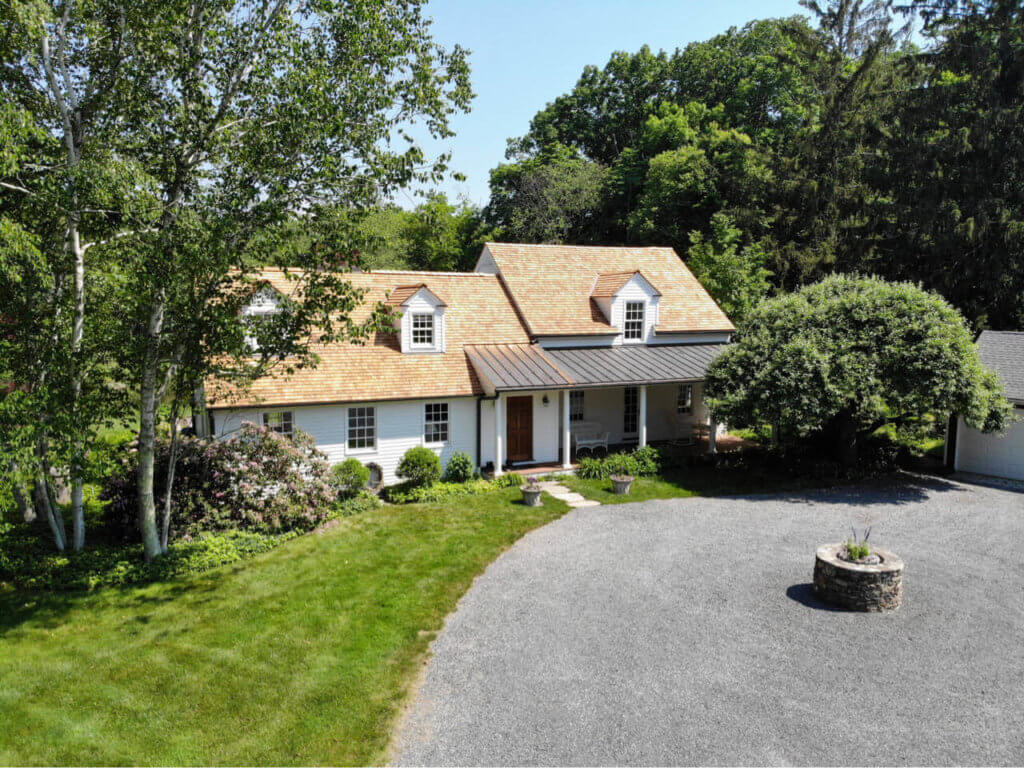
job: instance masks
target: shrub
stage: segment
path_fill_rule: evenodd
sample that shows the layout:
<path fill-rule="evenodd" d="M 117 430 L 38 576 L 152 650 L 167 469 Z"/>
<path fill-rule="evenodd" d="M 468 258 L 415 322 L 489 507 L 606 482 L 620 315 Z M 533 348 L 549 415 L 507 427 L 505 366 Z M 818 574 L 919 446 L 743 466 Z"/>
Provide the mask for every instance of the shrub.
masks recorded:
<path fill-rule="evenodd" d="M 346 499 L 356 496 L 369 482 L 370 470 L 354 457 L 350 457 L 332 467 L 332 476 L 339 498 Z"/>
<path fill-rule="evenodd" d="M 248 531 L 234 531 L 204 534 L 192 540 L 171 544 L 167 554 L 149 563 L 145 563 L 141 544 L 96 547 L 77 552 L 56 553 L 47 536 L 37 528 L 23 524 L 16 532 L 0 538 L 0 583 L 27 590 L 92 590 L 100 587 L 166 580 L 174 577 L 200 573 L 224 564 L 237 562 L 269 550 L 298 535 L 296 531 L 275 535 L 260 534 Z"/>
<path fill-rule="evenodd" d="M 246 423 L 232 439 L 221 440 L 186 437 L 181 439 L 172 498 L 171 539 L 191 538 L 204 531 L 247 530 L 270 534 L 293 530 L 310 530 L 325 520 L 336 494 L 326 457 L 317 451 L 311 437 L 298 431 L 291 439 L 259 426 Z M 100 497 L 110 502 L 104 511 L 105 527 L 112 538 L 127 542 L 137 542 L 137 463 L 134 449 L 130 449 L 121 461 L 120 471 L 110 477 Z M 169 455 L 169 441 L 161 440 L 157 445 L 155 492 L 158 507 L 162 507 L 166 490 L 165 481 Z"/>
<path fill-rule="evenodd" d="M 661 454 L 657 449 L 650 446 L 645 446 L 628 453 L 618 452 L 602 459 L 586 457 L 579 459 L 576 473 L 578 477 L 585 479 L 605 479 L 613 475 L 625 475 L 636 476 L 655 475 L 660 471 L 662 460 Z"/>
<path fill-rule="evenodd" d="M 464 483 L 473 479 L 475 475 L 475 469 L 472 459 L 468 453 L 463 451 L 457 451 L 450 458 L 445 469 L 442 479 L 446 482 L 451 483 Z"/>
<path fill-rule="evenodd" d="M 635 476 L 639 474 L 637 461 L 630 454 L 624 453 L 616 453 L 608 456 L 604 461 L 605 477 L 613 475 L 620 476 L 624 475 Z"/>
<path fill-rule="evenodd" d="M 410 449 L 405 453 L 398 466 L 396 472 L 397 476 L 407 481 L 410 487 L 418 487 L 429 486 L 437 482 L 441 475 L 441 465 L 439 457 L 431 450 L 422 446 L 417 446 Z"/>
<path fill-rule="evenodd" d="M 498 488 L 512 488 L 521 486 L 525 483 L 523 476 L 515 473 L 509 473 L 496 478 L 492 481 Z"/>
<path fill-rule="evenodd" d="M 646 476 L 655 475 L 661 470 L 662 464 L 662 457 L 659 449 L 649 445 L 633 450 L 632 457 L 636 463 L 636 475 Z"/>
<path fill-rule="evenodd" d="M 603 479 L 606 475 L 604 460 L 595 458 L 583 457 L 578 460 L 578 466 L 576 472 L 577 476 L 584 479 Z"/>

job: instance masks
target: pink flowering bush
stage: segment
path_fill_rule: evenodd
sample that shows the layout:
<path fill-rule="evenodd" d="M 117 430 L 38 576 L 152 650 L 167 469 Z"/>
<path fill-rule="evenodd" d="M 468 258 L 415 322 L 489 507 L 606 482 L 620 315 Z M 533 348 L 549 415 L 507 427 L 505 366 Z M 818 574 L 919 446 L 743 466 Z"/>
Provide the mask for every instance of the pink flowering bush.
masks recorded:
<path fill-rule="evenodd" d="M 201 531 L 247 530 L 263 533 L 277 533 L 295 530 L 310 530 L 326 520 L 336 496 L 328 462 L 307 434 L 296 431 L 293 437 L 287 437 L 260 426 L 245 424 L 235 435 L 223 440 L 189 437 L 181 437 L 172 492 L 171 540 L 192 538 Z M 133 447 L 122 460 L 120 469 L 107 482 L 101 497 L 110 501 L 105 510 L 106 524 L 110 535 L 129 542 L 137 541 L 137 462 Z M 155 493 L 159 512 L 163 510 L 170 442 L 158 441 L 155 474 Z"/>

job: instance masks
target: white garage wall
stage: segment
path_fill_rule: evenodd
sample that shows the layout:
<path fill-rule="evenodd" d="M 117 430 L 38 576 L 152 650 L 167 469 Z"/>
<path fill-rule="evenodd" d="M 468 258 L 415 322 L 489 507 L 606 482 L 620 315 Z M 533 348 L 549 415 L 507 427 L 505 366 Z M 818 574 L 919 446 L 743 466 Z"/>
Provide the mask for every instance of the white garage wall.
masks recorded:
<path fill-rule="evenodd" d="M 373 462 L 382 467 L 385 485 L 399 482 L 394 473 L 401 458 L 409 448 L 424 444 L 424 405 L 428 403 L 447 402 L 449 406 L 449 441 L 442 446 L 429 445 L 440 457 L 444 466 L 455 451 L 464 451 L 476 460 L 476 398 L 454 398 L 357 404 L 376 407 L 377 442 L 375 448 L 349 450 L 347 446 L 347 405 L 298 406 L 286 408 L 248 409 L 215 412 L 215 431 L 218 436 L 236 431 L 246 421 L 261 425 L 263 412 L 287 410 L 293 411 L 294 427 L 310 434 L 331 463 L 338 463 L 353 455 L 365 464 Z"/>
<path fill-rule="evenodd" d="M 956 463 L 956 470 L 1019 480 L 1024 480 L 1024 423 L 1020 422 L 1011 425 L 1005 433 L 987 435 L 969 427 L 960 418 L 957 430 Z M 1015 414 L 1022 415 L 1021 409 L 1016 409 Z"/>

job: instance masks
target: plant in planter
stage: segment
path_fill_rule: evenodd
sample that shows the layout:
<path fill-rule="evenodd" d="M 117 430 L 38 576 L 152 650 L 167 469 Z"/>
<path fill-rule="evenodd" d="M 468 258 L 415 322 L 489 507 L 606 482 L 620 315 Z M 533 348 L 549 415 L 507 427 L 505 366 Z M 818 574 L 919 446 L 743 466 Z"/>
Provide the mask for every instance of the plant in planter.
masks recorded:
<path fill-rule="evenodd" d="M 611 475 L 610 478 L 612 485 L 612 491 L 614 494 L 623 495 L 628 494 L 634 477 L 630 475 L 617 475 Z"/>
<path fill-rule="evenodd" d="M 871 529 L 870 521 L 865 521 L 865 526 L 859 533 L 856 527 L 852 529 L 852 536 L 844 543 L 822 545 L 817 551 L 813 579 L 814 592 L 820 599 L 851 610 L 864 611 L 884 611 L 899 608 L 902 602 L 902 582 L 903 562 L 899 557 L 885 549 L 868 545 Z"/>
<path fill-rule="evenodd" d="M 855 527 L 851 527 L 852 535 L 839 551 L 840 558 L 849 562 L 874 565 L 880 563 L 881 559 L 878 554 L 872 554 L 867 543 L 871 532 L 871 525 L 867 525 L 859 534 Z"/>
<path fill-rule="evenodd" d="M 538 483 L 538 478 L 535 476 L 528 476 L 526 484 L 521 487 L 523 502 L 525 505 L 535 507 L 541 505 L 541 489 Z"/>

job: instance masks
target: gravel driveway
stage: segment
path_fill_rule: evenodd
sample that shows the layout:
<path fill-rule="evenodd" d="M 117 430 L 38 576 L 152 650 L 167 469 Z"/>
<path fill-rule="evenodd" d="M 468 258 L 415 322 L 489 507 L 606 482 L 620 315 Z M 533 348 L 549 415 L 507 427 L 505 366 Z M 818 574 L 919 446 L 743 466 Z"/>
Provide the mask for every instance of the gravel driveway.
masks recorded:
<path fill-rule="evenodd" d="M 434 654 L 397 739 L 395 757 L 400 764 L 520 765 L 525 764 L 1024 764 L 1024 492 L 909 477 L 902 483 L 794 494 L 662 501 L 581 509 L 525 537 L 485 572 L 462 601 L 434 645 Z M 815 601 L 809 592 L 814 550 L 819 543 L 841 540 L 866 512 L 879 516 L 872 538 L 905 559 L 904 608 L 892 615 L 833 612 Z"/>

